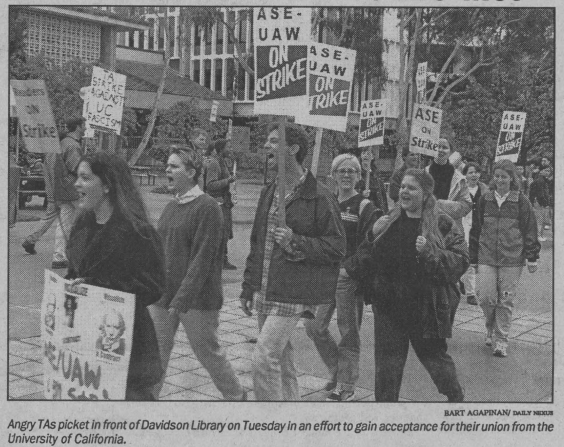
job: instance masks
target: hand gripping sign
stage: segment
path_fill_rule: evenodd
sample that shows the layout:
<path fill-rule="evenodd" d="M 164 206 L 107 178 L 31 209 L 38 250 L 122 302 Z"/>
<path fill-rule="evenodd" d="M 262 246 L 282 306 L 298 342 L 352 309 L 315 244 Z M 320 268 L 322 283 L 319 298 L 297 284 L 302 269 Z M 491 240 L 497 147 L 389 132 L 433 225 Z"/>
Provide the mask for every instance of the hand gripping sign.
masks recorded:
<path fill-rule="evenodd" d="M 507 159 L 515 163 L 518 159 L 522 143 L 526 114 L 525 112 L 518 112 L 504 111 L 499 135 L 498 139 L 498 143 L 496 148 L 495 161 L 502 159 Z"/>
<path fill-rule="evenodd" d="M 358 139 L 358 147 L 365 147 L 375 145 L 382 145 L 384 140 L 385 117 L 388 100 L 386 99 L 379 99 L 375 100 L 370 100 L 362 101 L 360 111 L 360 117 Z"/>
<path fill-rule="evenodd" d="M 414 104 L 410 138 L 409 143 L 409 152 L 418 153 L 430 156 L 434 158 L 438 150 L 438 141 L 440 137 L 440 133 L 442 117 L 442 110 L 437 108 L 419 104 Z"/>
<path fill-rule="evenodd" d="M 85 96 L 85 104 L 84 111 L 87 124 L 91 128 L 120 135 L 124 102 L 125 102 L 126 76 L 94 66 L 93 69 L 90 90 Z"/>
<path fill-rule="evenodd" d="M 344 132 L 346 131 L 351 88 L 354 74 L 356 51 L 332 45 L 314 43 L 309 45 L 308 53 L 307 90 L 309 105 L 306 109 L 302 109 L 296 116 L 296 123 Z"/>
<path fill-rule="evenodd" d="M 53 116 L 44 80 L 11 80 L 10 85 L 14 95 L 17 114 L 19 121 L 24 142 L 27 150 L 34 153 L 53 153 L 60 152 L 60 147 L 58 131 Z"/>
<path fill-rule="evenodd" d="M 255 78 L 255 94 L 254 113 L 259 114 L 295 116 L 299 110 L 307 107 L 306 88 L 306 76 L 307 44 L 310 40 L 311 30 L 311 8 L 275 7 L 261 7 L 254 10 Z"/>

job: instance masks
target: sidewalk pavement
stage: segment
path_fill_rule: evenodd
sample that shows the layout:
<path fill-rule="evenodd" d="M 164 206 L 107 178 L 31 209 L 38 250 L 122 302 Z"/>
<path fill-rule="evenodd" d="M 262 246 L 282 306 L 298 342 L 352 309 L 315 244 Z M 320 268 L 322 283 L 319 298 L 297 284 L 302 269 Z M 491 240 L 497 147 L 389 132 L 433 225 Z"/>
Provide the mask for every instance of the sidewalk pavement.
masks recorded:
<path fill-rule="evenodd" d="M 455 362 L 460 381 L 466 390 L 466 400 L 470 402 L 551 402 L 553 377 L 553 317 L 546 305 L 515 311 L 508 358 L 492 357 L 491 349 L 484 346 L 484 325 L 481 307 L 468 305 L 463 297 L 455 319 L 453 338 L 449 340 L 449 350 Z M 21 221 L 10 232 L 10 268 L 26 269 L 29 281 L 18 281 L 14 272 L 10 276 L 9 398 L 21 400 L 43 399 L 43 373 L 41 340 L 39 328 L 41 290 L 44 267 L 50 258 L 23 255 L 19 244 L 32 225 Z M 220 315 L 219 338 L 243 386 L 249 390 L 249 400 L 255 399 L 252 390 L 251 361 L 254 344 L 250 341 L 258 335 L 256 317 L 246 317 L 239 308 L 239 297 L 242 272 L 250 229 L 248 225 L 240 225 L 237 229 L 237 238 L 230 243 L 230 258 L 238 267 L 237 271 L 224 272 L 224 305 Z M 179 329 L 160 400 L 221 400 L 221 395 L 213 384 L 209 375 L 196 359 L 183 331 Z M 327 372 L 303 326 L 299 325 L 293 336 L 302 399 L 309 401 L 324 401 L 328 394 L 322 390 L 328 379 Z M 411 350 L 404 372 L 401 401 L 446 401 L 445 397 L 440 394 Z M 366 306 L 361 335 L 362 343 L 359 379 L 356 390 L 356 399 L 360 401 L 373 401 L 374 362 L 373 357 L 374 340 L 371 308 Z M 334 316 L 330 329 L 337 340 L 338 333 Z M 154 206 L 149 206 L 151 217 L 159 214 Z M 52 243 L 53 228 L 46 239 Z M 247 222 L 246 215 L 239 222 Z"/>

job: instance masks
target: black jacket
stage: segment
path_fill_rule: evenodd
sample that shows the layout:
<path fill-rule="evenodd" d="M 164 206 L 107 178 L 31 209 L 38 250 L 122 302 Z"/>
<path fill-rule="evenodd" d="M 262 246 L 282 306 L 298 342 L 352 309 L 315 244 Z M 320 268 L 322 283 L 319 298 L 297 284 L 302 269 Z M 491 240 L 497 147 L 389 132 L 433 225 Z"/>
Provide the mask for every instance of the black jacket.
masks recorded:
<path fill-rule="evenodd" d="M 141 228 L 139 233 L 134 230 L 133 225 L 115 210 L 108 222 L 92 237 L 96 224 L 94 214 L 90 212 L 78 217 L 72 230 L 67 246 L 67 253 L 69 264 L 67 279 L 84 278 L 87 284 L 98 286 L 135 294 L 136 298 L 135 315 L 132 346 L 128 376 L 128 388 L 143 388 L 156 384 L 163 374 L 154 325 L 146 307 L 159 299 L 163 290 L 164 280 L 162 247 L 156 231 L 149 225 Z"/>
<path fill-rule="evenodd" d="M 267 301 L 315 305 L 333 302 L 339 271 L 339 265 L 346 252 L 346 241 L 338 204 L 333 194 L 316 180 L 312 174 L 308 173 L 296 196 L 286 203 L 286 224 L 294 233 L 291 244 L 297 256 L 292 258 L 277 244 L 275 244 L 269 269 L 266 296 Z M 251 250 L 247 259 L 241 298 L 252 300 L 253 292 L 261 289 L 263 263 L 269 210 L 275 194 L 276 184 L 272 183 L 262 189 L 257 208 L 251 236 Z"/>

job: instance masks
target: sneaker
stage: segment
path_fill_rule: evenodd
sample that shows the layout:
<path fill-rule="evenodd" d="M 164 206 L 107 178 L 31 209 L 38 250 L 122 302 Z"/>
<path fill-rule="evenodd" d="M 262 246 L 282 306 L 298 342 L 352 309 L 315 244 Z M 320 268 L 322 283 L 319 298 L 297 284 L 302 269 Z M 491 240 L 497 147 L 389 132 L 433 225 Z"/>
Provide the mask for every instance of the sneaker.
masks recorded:
<path fill-rule="evenodd" d="M 491 347 L 492 345 L 492 338 L 491 334 L 487 334 L 485 338 L 485 345 Z"/>
<path fill-rule="evenodd" d="M 325 400 L 327 401 L 338 402 L 351 401 L 355 398 L 355 394 L 354 391 L 338 390 L 340 391 L 335 391 Z"/>
<path fill-rule="evenodd" d="M 223 269 L 226 270 L 237 270 L 237 267 L 229 262 L 230 261 L 224 261 L 223 265 Z"/>
<path fill-rule="evenodd" d="M 324 387 L 324 391 L 333 393 L 336 389 L 337 385 L 337 381 L 329 381 Z"/>
<path fill-rule="evenodd" d="M 37 253 L 35 249 L 35 244 L 25 240 L 22 244 L 22 246 L 27 253 L 33 255 L 37 254 Z"/>
<path fill-rule="evenodd" d="M 542 236 L 538 236 L 538 240 L 541 242 L 547 241 L 546 237 Z"/>
<path fill-rule="evenodd" d="M 467 295 L 467 303 L 473 305 L 478 305 L 478 303 L 476 299 L 475 295 Z"/>
<path fill-rule="evenodd" d="M 493 355 L 497 357 L 507 357 L 507 343 L 496 341 L 495 349 L 494 350 Z"/>
<path fill-rule="evenodd" d="M 51 267 L 53 269 L 63 269 L 68 268 L 68 261 L 53 261 Z"/>

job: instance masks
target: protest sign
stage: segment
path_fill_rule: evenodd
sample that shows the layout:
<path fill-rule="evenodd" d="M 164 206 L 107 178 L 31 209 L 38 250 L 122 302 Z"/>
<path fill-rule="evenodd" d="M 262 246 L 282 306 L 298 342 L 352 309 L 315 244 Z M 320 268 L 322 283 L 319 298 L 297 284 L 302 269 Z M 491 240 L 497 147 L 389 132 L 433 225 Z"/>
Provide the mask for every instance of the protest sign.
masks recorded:
<path fill-rule="evenodd" d="M 46 399 L 61 400 L 124 400 L 131 349 L 135 307 L 135 296 L 127 293 L 86 285 L 71 286 L 71 281 L 65 280 L 52 272 L 46 270 L 41 322 L 42 330 L 44 374 L 44 390 Z"/>
<path fill-rule="evenodd" d="M 23 138 L 26 148 L 29 152 L 40 153 L 56 153 L 61 151 L 60 147 L 58 130 L 55 123 L 44 80 L 11 80 L 10 85 L 14 95 L 17 114 Z"/>
<path fill-rule="evenodd" d="M 219 103 L 218 101 L 214 100 L 213 99 L 210 114 L 210 122 L 211 122 L 215 123 L 217 118 L 217 114 Z"/>
<path fill-rule="evenodd" d="M 507 159 L 515 163 L 518 159 L 522 143 L 526 114 L 525 112 L 518 112 L 504 111 L 496 150 L 495 161 L 502 159 Z"/>
<path fill-rule="evenodd" d="M 360 111 L 360 117 L 358 139 L 358 147 L 365 147 L 373 145 L 382 145 L 384 140 L 385 118 L 386 110 L 388 101 L 385 99 L 379 99 L 377 100 L 370 100 L 362 101 Z"/>
<path fill-rule="evenodd" d="M 93 68 L 91 86 L 85 100 L 85 117 L 87 126 L 101 131 L 113 133 L 120 135 L 126 85 L 126 76 L 94 66 Z"/>
<path fill-rule="evenodd" d="M 421 104 L 425 102 L 426 96 L 427 67 L 427 62 L 418 63 L 416 75 L 417 97 L 417 102 Z"/>
<path fill-rule="evenodd" d="M 311 8 L 273 7 L 254 8 L 254 22 L 255 66 L 255 97 L 254 114 L 285 115 L 295 116 L 299 110 L 307 107 L 307 87 L 306 83 L 307 59 L 307 44 L 310 40 L 311 28 Z"/>
<path fill-rule="evenodd" d="M 332 45 L 314 43 L 309 45 L 308 49 L 307 74 L 308 81 L 307 85 L 308 107 L 300 110 L 296 117 L 296 123 L 345 132 L 347 123 L 350 95 L 354 73 L 356 51 Z"/>
<path fill-rule="evenodd" d="M 436 156 L 438 149 L 438 141 L 440 137 L 440 133 L 442 116 L 442 110 L 437 108 L 432 107 L 419 104 L 415 104 L 413 110 L 413 116 L 411 126 L 411 131 L 409 143 L 409 151 L 415 153 L 419 153 L 433 157 Z"/>

